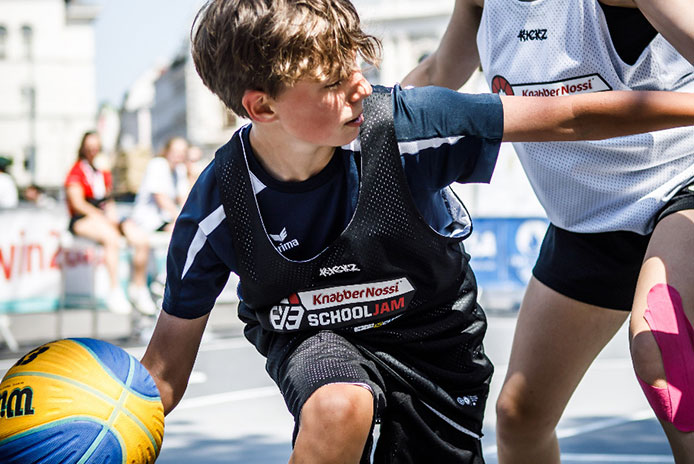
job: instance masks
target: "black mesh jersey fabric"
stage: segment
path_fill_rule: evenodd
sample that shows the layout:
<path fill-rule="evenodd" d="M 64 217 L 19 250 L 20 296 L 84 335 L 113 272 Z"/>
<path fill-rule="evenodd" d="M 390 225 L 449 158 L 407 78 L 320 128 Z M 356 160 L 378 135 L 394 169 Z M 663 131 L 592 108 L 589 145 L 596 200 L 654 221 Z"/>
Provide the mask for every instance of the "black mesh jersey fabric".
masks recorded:
<path fill-rule="evenodd" d="M 375 288 L 382 282 L 399 282 L 390 287 L 410 288 L 401 299 L 384 300 L 397 306 L 396 315 L 388 311 L 367 321 L 357 318 L 328 327 L 356 346 L 399 386 L 398 390 L 426 398 L 428 404 L 476 433 L 481 433 L 481 422 L 493 367 L 483 351 L 482 340 L 486 330 L 486 318 L 477 303 L 476 283 L 460 238 L 443 237 L 432 229 L 419 214 L 410 194 L 402 166 L 393 121 L 392 97 L 388 89 L 374 87 L 374 93 L 364 101 L 365 121 L 360 131 L 361 163 L 359 196 L 353 217 L 341 235 L 317 256 L 305 261 L 290 261 L 276 250 L 264 228 L 252 188 L 243 143 L 240 137 L 217 153 L 215 164 L 223 203 L 237 259 L 243 301 L 239 306 L 239 315 L 246 324 L 245 335 L 267 359 L 267 370 L 276 382 L 281 383 L 287 360 L 301 343 L 327 327 L 308 327 L 305 322 L 320 309 L 308 307 L 327 294 L 337 297 L 359 294 L 364 289 Z M 361 307 L 358 298 L 330 310 L 331 317 Z M 339 365 L 328 377 L 343 378 Z M 370 300 L 362 306 L 374 312 Z M 300 308 L 289 316 L 289 308 Z M 314 302 L 305 295 L 314 295 Z"/>
<path fill-rule="evenodd" d="M 274 246 L 263 226 L 251 185 L 244 150 L 251 149 L 238 140 L 236 150 L 229 145 L 218 152 L 215 163 L 225 210 L 237 259 L 243 303 L 249 314 L 255 314 L 265 329 L 278 331 L 305 329 L 305 325 L 284 327 L 271 324 L 268 313 L 282 301 L 302 291 L 346 288 L 350 285 L 406 279 L 414 289 L 406 313 L 415 313 L 425 306 L 445 304 L 458 298 L 468 269 L 467 260 L 460 239 L 440 236 L 420 217 L 409 192 L 401 164 L 392 119 L 392 101 L 389 91 L 378 91 L 363 103 L 366 117 L 361 132 L 361 176 L 358 202 L 352 219 L 341 235 L 317 256 L 305 261 L 293 261 L 284 257 Z M 343 267 L 347 272 L 325 272 Z M 387 319 L 391 314 L 383 313 L 381 318 L 371 320 Z"/>
<path fill-rule="evenodd" d="M 240 137 L 217 153 L 215 167 L 237 260 L 243 301 L 240 306 L 240 316 L 248 324 L 247 335 L 263 354 L 273 339 L 271 332 L 309 331 L 329 328 L 349 332 L 362 341 L 377 339 L 379 345 L 401 345 L 429 339 L 438 356 L 470 359 L 470 349 L 478 345 L 484 332 L 484 316 L 476 304 L 476 284 L 460 239 L 442 236 L 432 229 L 419 214 L 410 194 L 401 163 L 393 121 L 392 97 L 389 89 L 374 86 L 374 93 L 364 101 L 365 120 L 360 132 L 361 150 L 361 175 L 358 201 L 353 217 L 341 235 L 317 256 L 305 261 L 293 261 L 286 258 L 275 248 L 263 226 L 249 177 L 243 143 Z M 354 308 L 359 306 L 359 298 L 346 298 L 345 308 L 336 301 L 332 315 L 348 308 L 352 319 L 334 325 L 309 327 L 307 321 L 316 308 L 309 308 L 306 303 L 308 291 L 325 297 L 321 292 L 339 298 L 359 286 L 394 281 L 405 300 L 390 300 L 392 309 L 370 318 L 357 318 Z M 288 318 L 282 311 L 293 305 L 305 307 Z M 459 350 L 457 334 L 469 334 Z M 405 285 L 413 291 L 402 291 Z"/>

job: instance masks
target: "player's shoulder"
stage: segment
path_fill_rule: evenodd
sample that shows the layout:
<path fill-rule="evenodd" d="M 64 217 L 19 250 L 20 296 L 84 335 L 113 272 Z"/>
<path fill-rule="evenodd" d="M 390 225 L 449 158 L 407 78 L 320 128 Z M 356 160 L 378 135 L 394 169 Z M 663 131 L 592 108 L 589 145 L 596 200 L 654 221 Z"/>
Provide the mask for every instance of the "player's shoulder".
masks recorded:
<path fill-rule="evenodd" d="M 198 222 L 202 220 L 211 213 L 221 206 L 221 199 L 215 169 L 215 160 L 212 160 L 208 166 L 203 170 L 189 194 L 186 204 L 186 213 L 195 218 Z"/>

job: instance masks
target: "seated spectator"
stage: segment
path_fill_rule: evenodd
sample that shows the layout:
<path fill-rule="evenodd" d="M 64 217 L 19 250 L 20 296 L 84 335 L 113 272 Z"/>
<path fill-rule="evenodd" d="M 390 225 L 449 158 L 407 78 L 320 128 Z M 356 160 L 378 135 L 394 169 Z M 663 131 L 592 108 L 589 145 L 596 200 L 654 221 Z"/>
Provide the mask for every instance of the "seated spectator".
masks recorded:
<path fill-rule="evenodd" d="M 132 217 L 139 227 L 149 232 L 162 231 L 170 231 L 189 192 L 190 186 L 186 164 L 189 145 L 183 137 L 174 137 L 168 140 L 160 154 L 149 161 L 136 197 Z"/>
<path fill-rule="evenodd" d="M 112 187 L 111 172 L 95 168 L 94 161 L 101 150 L 100 136 L 95 132 L 85 132 L 78 151 L 78 159 L 71 169 L 65 181 L 66 198 L 70 215 L 69 230 L 75 235 L 85 237 L 103 245 L 104 249 L 106 267 L 110 278 L 111 290 L 106 300 L 108 309 L 114 312 L 125 314 L 130 313 L 133 307 L 144 314 L 151 315 L 156 314 L 156 309 L 146 284 L 149 249 L 147 234 L 143 231 L 131 220 L 118 217 L 115 202 L 109 197 Z M 132 277 L 128 291 L 129 301 L 119 283 L 118 267 L 121 235 L 125 237 L 127 241 L 133 248 Z"/>
<path fill-rule="evenodd" d="M 47 194 L 43 188 L 35 184 L 31 184 L 25 188 L 22 193 L 22 200 L 27 203 L 33 205 L 44 208 L 49 208 L 55 206 L 56 202 L 54 198 Z"/>
<path fill-rule="evenodd" d="M 201 148 L 195 145 L 190 145 L 186 161 L 189 182 L 191 188 L 208 163 L 208 161 L 203 158 L 203 152 Z"/>
<path fill-rule="evenodd" d="M 15 208 L 18 204 L 18 192 L 15 181 L 7 171 L 9 167 L 12 163 L 12 159 L 0 155 L 0 208 Z"/>

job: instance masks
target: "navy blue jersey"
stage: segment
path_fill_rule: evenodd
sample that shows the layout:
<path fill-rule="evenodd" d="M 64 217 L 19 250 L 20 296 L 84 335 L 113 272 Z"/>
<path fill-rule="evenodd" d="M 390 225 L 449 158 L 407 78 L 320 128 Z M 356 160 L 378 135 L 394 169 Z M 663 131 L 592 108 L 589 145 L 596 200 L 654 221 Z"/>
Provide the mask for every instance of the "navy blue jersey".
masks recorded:
<path fill-rule="evenodd" d="M 469 95 L 437 87 L 404 89 L 393 88 L 395 128 L 405 174 L 415 203 L 420 213 L 432 228 L 443 235 L 452 236 L 464 234 L 469 230 L 469 219 L 463 207 L 447 187 L 454 182 L 490 182 L 503 132 L 503 113 L 499 97 L 493 94 Z M 320 173 L 303 182 L 282 182 L 270 176 L 252 156 L 248 156 L 251 179 L 265 228 L 279 251 L 292 260 L 308 259 L 318 254 L 342 232 L 354 213 L 359 187 L 358 158 L 361 144 L 358 138 L 348 146 L 338 148 L 333 158 Z M 184 318 L 195 318 L 208 313 L 228 280 L 229 274 L 237 269 L 235 256 L 214 170 L 213 161 L 200 176 L 177 220 L 170 244 L 167 262 L 167 282 L 163 308 L 167 313 Z M 233 137 L 243 137 L 247 147 L 250 124 L 236 132 Z"/>

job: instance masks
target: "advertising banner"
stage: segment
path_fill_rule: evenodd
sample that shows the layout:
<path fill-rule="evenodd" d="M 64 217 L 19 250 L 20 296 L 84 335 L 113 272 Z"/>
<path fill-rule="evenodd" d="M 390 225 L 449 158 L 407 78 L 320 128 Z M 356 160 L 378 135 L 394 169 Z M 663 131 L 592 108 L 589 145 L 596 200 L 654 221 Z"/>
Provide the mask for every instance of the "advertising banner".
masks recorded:
<path fill-rule="evenodd" d="M 532 274 L 532 269 L 538 254 L 548 223 L 546 218 L 474 218 L 473 223 L 473 233 L 464 243 L 467 251 L 471 256 L 471 265 L 476 277 L 480 293 L 480 302 L 485 309 L 516 309 L 520 303 L 525 288 Z"/>

